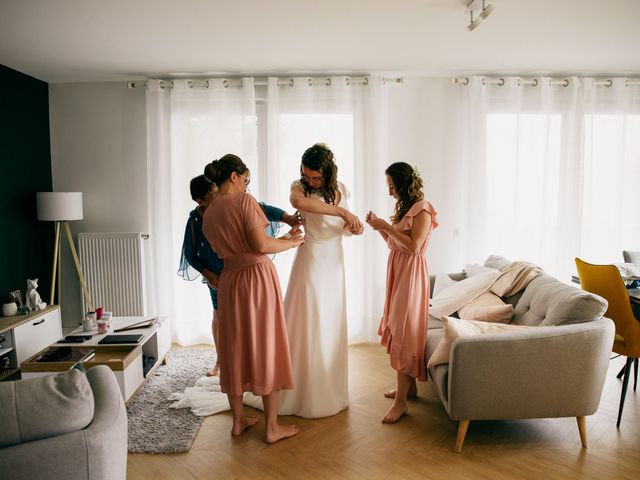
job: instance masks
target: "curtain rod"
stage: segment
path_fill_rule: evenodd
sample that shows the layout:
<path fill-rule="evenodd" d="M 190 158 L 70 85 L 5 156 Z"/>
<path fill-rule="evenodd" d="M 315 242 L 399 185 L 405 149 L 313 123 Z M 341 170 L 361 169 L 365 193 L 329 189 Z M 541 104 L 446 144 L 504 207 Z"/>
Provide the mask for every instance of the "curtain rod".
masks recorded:
<path fill-rule="evenodd" d="M 333 81 L 332 77 L 325 76 L 321 77 L 291 77 L 283 79 L 278 79 L 277 86 L 294 86 L 297 78 L 306 78 L 308 86 L 321 85 L 331 86 Z M 368 85 L 370 81 L 370 77 L 366 76 L 345 76 L 345 85 Z M 228 79 L 223 77 L 217 79 L 222 80 L 225 88 L 231 86 L 242 86 L 242 79 L 236 78 Z M 207 79 L 187 79 L 188 84 L 191 88 L 197 84 L 206 88 L 210 87 Z M 147 81 L 132 81 L 127 83 L 128 89 L 146 87 Z M 397 77 L 395 78 L 382 78 L 380 82 L 384 85 L 388 83 L 403 83 L 403 77 Z M 254 80 L 254 86 L 267 86 L 269 80 L 262 78 Z M 172 88 L 174 79 L 160 80 L 162 82 L 167 82 L 166 88 Z"/>
<path fill-rule="evenodd" d="M 504 78 L 482 77 L 482 84 L 484 85 L 489 84 L 503 86 L 505 82 Z M 518 78 L 517 85 L 524 85 L 537 86 L 540 81 L 536 78 L 526 79 L 522 78 Z M 470 82 L 469 77 L 453 77 L 451 82 L 455 85 L 460 85 L 467 86 Z M 570 79 L 566 78 L 565 79 L 549 80 L 549 85 L 559 85 L 564 87 L 568 87 L 570 83 Z M 602 80 L 594 80 L 592 85 L 599 86 L 611 87 L 614 82 L 610 79 L 604 79 Z M 627 86 L 640 85 L 640 79 L 625 79 L 625 85 Z"/>

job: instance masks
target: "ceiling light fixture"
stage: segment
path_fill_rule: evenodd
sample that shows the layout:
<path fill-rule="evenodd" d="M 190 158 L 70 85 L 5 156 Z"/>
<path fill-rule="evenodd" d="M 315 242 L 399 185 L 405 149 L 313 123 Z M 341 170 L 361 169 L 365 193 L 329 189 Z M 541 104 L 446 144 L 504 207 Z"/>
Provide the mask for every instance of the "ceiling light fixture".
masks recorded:
<path fill-rule="evenodd" d="M 474 30 L 477 26 L 493 12 L 494 8 L 491 3 L 487 4 L 485 0 L 471 0 L 467 5 L 465 13 L 469 13 L 470 18 L 470 22 L 467 26 L 467 30 L 470 31 Z"/>

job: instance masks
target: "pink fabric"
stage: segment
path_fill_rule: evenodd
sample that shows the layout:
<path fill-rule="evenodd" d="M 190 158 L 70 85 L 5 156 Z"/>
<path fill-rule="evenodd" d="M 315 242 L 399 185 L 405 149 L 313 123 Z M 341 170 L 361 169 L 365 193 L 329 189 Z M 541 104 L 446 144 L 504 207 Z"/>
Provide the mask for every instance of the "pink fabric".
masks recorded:
<path fill-rule="evenodd" d="M 391 251 L 388 259 L 386 296 L 384 312 L 380 322 L 378 333 L 381 337 L 381 343 L 387 347 L 391 365 L 397 371 L 424 381 L 427 379 L 424 358 L 424 352 L 427 328 L 429 301 L 429 278 L 426 260 L 424 256 L 432 230 L 438 226 L 435 209 L 428 201 L 422 200 L 414 204 L 399 223 L 392 226 L 406 234 L 410 233 L 414 217 L 422 211 L 427 211 L 431 216 L 431 225 L 424 242 L 418 253 L 414 253 L 399 244 L 389 236 L 387 242 Z"/>
<path fill-rule="evenodd" d="M 247 390 L 257 395 L 267 395 L 275 390 L 292 388 L 292 371 L 280 285 L 275 268 L 268 257 L 252 251 L 248 238 L 248 232 L 256 228 L 265 228 L 268 222 L 257 201 L 246 192 L 217 196 L 204 213 L 203 232 L 214 250 L 226 263 L 219 280 L 218 297 L 220 376 L 221 391 L 234 395 L 240 395 Z"/>

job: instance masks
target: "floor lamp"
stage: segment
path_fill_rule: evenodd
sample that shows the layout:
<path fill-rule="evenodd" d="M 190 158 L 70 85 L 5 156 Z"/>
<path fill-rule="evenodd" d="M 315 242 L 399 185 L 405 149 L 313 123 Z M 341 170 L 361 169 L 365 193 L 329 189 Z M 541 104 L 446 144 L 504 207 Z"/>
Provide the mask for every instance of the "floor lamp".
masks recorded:
<path fill-rule="evenodd" d="M 56 281 L 56 272 L 57 276 L 58 290 L 60 290 L 60 272 L 58 266 L 60 259 L 60 252 L 61 248 L 60 233 L 61 227 L 63 225 L 81 285 L 86 305 L 92 312 L 93 306 L 82 270 L 79 261 L 69 226 L 68 221 L 83 219 L 83 215 L 82 192 L 39 192 L 36 194 L 37 204 L 37 215 L 39 220 L 44 221 L 55 221 L 55 238 L 53 264 L 51 282 L 50 305 L 54 304 Z"/>

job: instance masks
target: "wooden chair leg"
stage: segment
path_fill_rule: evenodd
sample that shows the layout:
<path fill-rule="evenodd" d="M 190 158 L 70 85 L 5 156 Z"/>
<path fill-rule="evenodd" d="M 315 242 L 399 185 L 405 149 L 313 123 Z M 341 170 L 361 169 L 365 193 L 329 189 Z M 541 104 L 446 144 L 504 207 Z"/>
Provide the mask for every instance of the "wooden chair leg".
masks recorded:
<path fill-rule="evenodd" d="M 458 431 L 454 451 L 459 454 L 462 450 L 462 447 L 470 420 L 461 420 L 459 423 Z"/>
<path fill-rule="evenodd" d="M 621 421 L 621 416 L 623 411 L 624 403 L 630 375 L 631 371 L 631 366 L 635 359 L 627 357 L 623 382 L 621 397 L 619 409 L 618 417 L 616 425 L 618 429 Z"/>
<path fill-rule="evenodd" d="M 578 416 L 577 418 L 576 416 L 582 446 L 586 448 L 587 446 L 587 437 L 586 422 L 586 418 L 583 416 Z"/>

